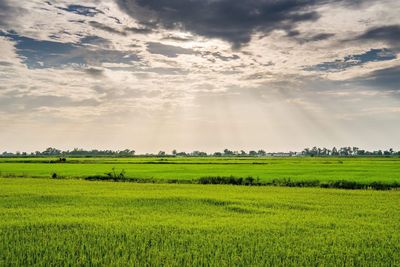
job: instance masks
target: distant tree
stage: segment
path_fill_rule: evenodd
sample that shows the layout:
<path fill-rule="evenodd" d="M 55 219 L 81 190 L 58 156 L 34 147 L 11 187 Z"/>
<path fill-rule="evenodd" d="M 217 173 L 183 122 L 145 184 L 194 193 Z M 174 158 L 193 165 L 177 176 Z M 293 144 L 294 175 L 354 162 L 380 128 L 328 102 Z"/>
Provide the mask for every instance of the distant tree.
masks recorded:
<path fill-rule="evenodd" d="M 233 151 L 232 151 L 228 149 L 224 149 L 223 154 L 225 156 L 230 156 L 234 155 Z"/>
<path fill-rule="evenodd" d="M 366 151 L 361 149 L 358 149 L 357 151 L 357 155 L 362 156 L 366 154 Z"/>
<path fill-rule="evenodd" d="M 249 150 L 249 155 L 255 157 L 253 156 L 257 156 L 257 152 L 253 150 L 251 150 L 250 152 Z"/>
<path fill-rule="evenodd" d="M 320 154 L 318 152 L 318 148 L 314 146 L 311 150 L 310 153 L 311 151 L 311 156 L 314 156 Z"/>
<path fill-rule="evenodd" d="M 206 157 L 207 155 L 207 153 L 205 152 L 197 151 L 193 151 L 191 154 L 191 156 L 198 157 Z"/>
<path fill-rule="evenodd" d="M 310 149 L 309 148 L 305 148 L 302 152 L 303 155 L 310 155 L 311 153 L 310 154 Z"/>
<path fill-rule="evenodd" d="M 257 155 L 260 156 L 266 156 L 266 152 L 263 150 L 258 150 Z"/>

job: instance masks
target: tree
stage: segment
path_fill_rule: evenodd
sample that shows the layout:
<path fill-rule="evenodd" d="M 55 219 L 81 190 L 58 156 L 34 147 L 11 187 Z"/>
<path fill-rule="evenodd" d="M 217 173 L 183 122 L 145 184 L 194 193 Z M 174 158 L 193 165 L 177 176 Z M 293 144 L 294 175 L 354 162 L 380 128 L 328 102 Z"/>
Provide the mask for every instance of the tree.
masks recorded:
<path fill-rule="evenodd" d="M 253 150 L 251 150 L 250 152 L 249 150 L 249 155 L 255 157 L 253 156 L 257 156 L 257 152 Z"/>
<path fill-rule="evenodd" d="M 233 151 L 232 151 L 228 149 L 224 149 L 223 153 L 225 157 L 226 156 L 230 156 L 234 155 Z"/>
<path fill-rule="evenodd" d="M 302 152 L 303 155 L 310 155 L 310 149 L 309 148 L 305 148 Z"/>
<path fill-rule="evenodd" d="M 263 150 L 258 150 L 257 154 L 259 155 L 257 156 L 266 156 L 266 152 Z"/>

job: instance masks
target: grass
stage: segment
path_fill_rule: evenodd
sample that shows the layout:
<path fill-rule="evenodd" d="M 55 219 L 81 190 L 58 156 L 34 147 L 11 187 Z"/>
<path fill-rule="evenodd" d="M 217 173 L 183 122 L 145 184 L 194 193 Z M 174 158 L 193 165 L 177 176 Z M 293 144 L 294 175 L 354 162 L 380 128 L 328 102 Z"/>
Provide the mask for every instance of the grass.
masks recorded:
<path fill-rule="evenodd" d="M 383 183 L 400 183 L 400 158 L 163 158 L 86 158 L 72 159 L 68 158 L 66 163 L 48 163 L 55 162 L 55 158 L 13 159 L 2 158 L 0 162 L 0 177 L 38 177 L 44 178 L 51 177 L 54 172 L 61 178 L 85 178 L 89 176 L 101 176 L 109 172 L 114 168 L 118 171 L 124 170 L 126 177 L 141 179 L 168 180 L 190 180 L 208 177 L 227 177 L 244 178 L 251 177 L 267 183 L 276 180 L 289 180 L 293 182 L 316 181 L 320 183 L 342 181 L 369 184 L 376 182 Z"/>
<path fill-rule="evenodd" d="M 0 266 L 62 266 L 69 265 L 102 266 L 131 265 L 144 266 L 271 266 L 307 266 L 314 265 L 331 266 L 346 265 L 369 266 L 395 266 L 400 264 L 400 191 L 346 191 L 333 189 L 268 187 L 241 187 L 222 185 L 147 184 L 94 182 L 75 180 L 27 179 L 0 179 Z"/>
<path fill-rule="evenodd" d="M 400 266 L 400 191 L 354 190 L 325 189 L 320 187 L 339 187 L 351 189 L 385 189 L 400 182 L 400 158 L 134 158 L 97 158 L 67 159 L 67 163 L 58 163 L 56 158 L 14 159 L 0 159 L 0 178 L 0 191 L 0 266 L 238 266 Z M 260 186 L 233 186 L 240 185 L 277 185 L 286 187 Z M 116 183 L 107 181 L 133 181 L 138 183 Z M 92 181 L 66 178 L 84 178 Z"/>

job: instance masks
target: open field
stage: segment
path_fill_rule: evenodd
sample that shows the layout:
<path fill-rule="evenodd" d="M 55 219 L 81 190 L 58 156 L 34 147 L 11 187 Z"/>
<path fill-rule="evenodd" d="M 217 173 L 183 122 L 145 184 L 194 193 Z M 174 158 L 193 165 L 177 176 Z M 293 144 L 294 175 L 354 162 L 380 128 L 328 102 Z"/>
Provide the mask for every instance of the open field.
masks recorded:
<path fill-rule="evenodd" d="M 161 180 L 176 179 L 189 180 L 204 177 L 214 177 L 218 176 L 227 177 L 231 176 L 244 178 L 250 176 L 266 182 L 276 179 L 290 179 L 294 181 L 316 180 L 321 181 L 335 181 L 342 180 L 363 183 L 379 182 L 386 183 L 400 183 L 400 158 L 265 158 L 146 158 L 78 158 L 74 159 L 68 158 L 65 163 L 54 163 L 58 158 L 16 158 L 12 159 L 6 158 L 0 159 L 0 177 L 31 177 L 48 178 L 54 173 L 63 178 L 84 178 L 89 176 L 102 175 L 109 172 L 114 168 L 116 172 L 125 171 L 125 176 L 129 178 L 154 179 Z"/>
<path fill-rule="evenodd" d="M 400 191 L 346 190 L 308 188 L 221 186 L 121 183 L 68 180 L 8 178 L 0 180 L 0 266 L 82 265 L 91 266 L 131 265 L 166 266 L 197 266 L 201 265 L 222 266 L 271 266 L 314 266 L 318 265 L 331 266 L 353 265 L 362 266 L 395 266 L 400 264 Z"/>

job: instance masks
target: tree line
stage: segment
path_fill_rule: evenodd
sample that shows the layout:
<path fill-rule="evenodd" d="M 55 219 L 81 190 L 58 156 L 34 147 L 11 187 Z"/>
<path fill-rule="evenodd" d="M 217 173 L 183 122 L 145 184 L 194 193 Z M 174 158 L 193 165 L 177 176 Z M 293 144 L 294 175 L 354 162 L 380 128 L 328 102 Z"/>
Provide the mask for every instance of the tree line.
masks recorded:
<path fill-rule="evenodd" d="M 400 151 L 395 151 L 391 148 L 387 150 L 378 150 L 370 151 L 356 147 L 343 147 L 339 148 L 333 147 L 332 149 L 315 147 L 315 146 L 312 148 L 305 148 L 302 152 L 303 155 L 312 156 L 385 156 L 400 155 Z"/>
<path fill-rule="evenodd" d="M 158 157 L 254 157 L 277 156 L 285 156 L 289 157 L 294 156 L 321 156 L 319 157 L 328 156 L 400 156 L 400 151 L 394 151 L 393 149 L 383 150 L 378 150 L 370 151 L 356 147 L 344 147 L 338 148 L 334 147 L 330 149 L 324 147 L 322 148 L 315 146 L 311 148 L 306 148 L 299 152 L 267 152 L 261 149 L 259 150 L 241 151 L 225 149 L 220 152 L 209 153 L 201 151 L 181 152 L 174 150 L 169 153 L 164 151 L 160 151 L 156 153 L 136 154 L 135 150 L 130 149 L 118 150 L 88 150 L 77 148 L 65 151 L 51 147 L 48 148 L 43 151 L 30 152 L 4 152 L 0 153 L 0 157 L 49 157 L 53 156 L 62 157 L 133 157 L 137 156 Z"/>

